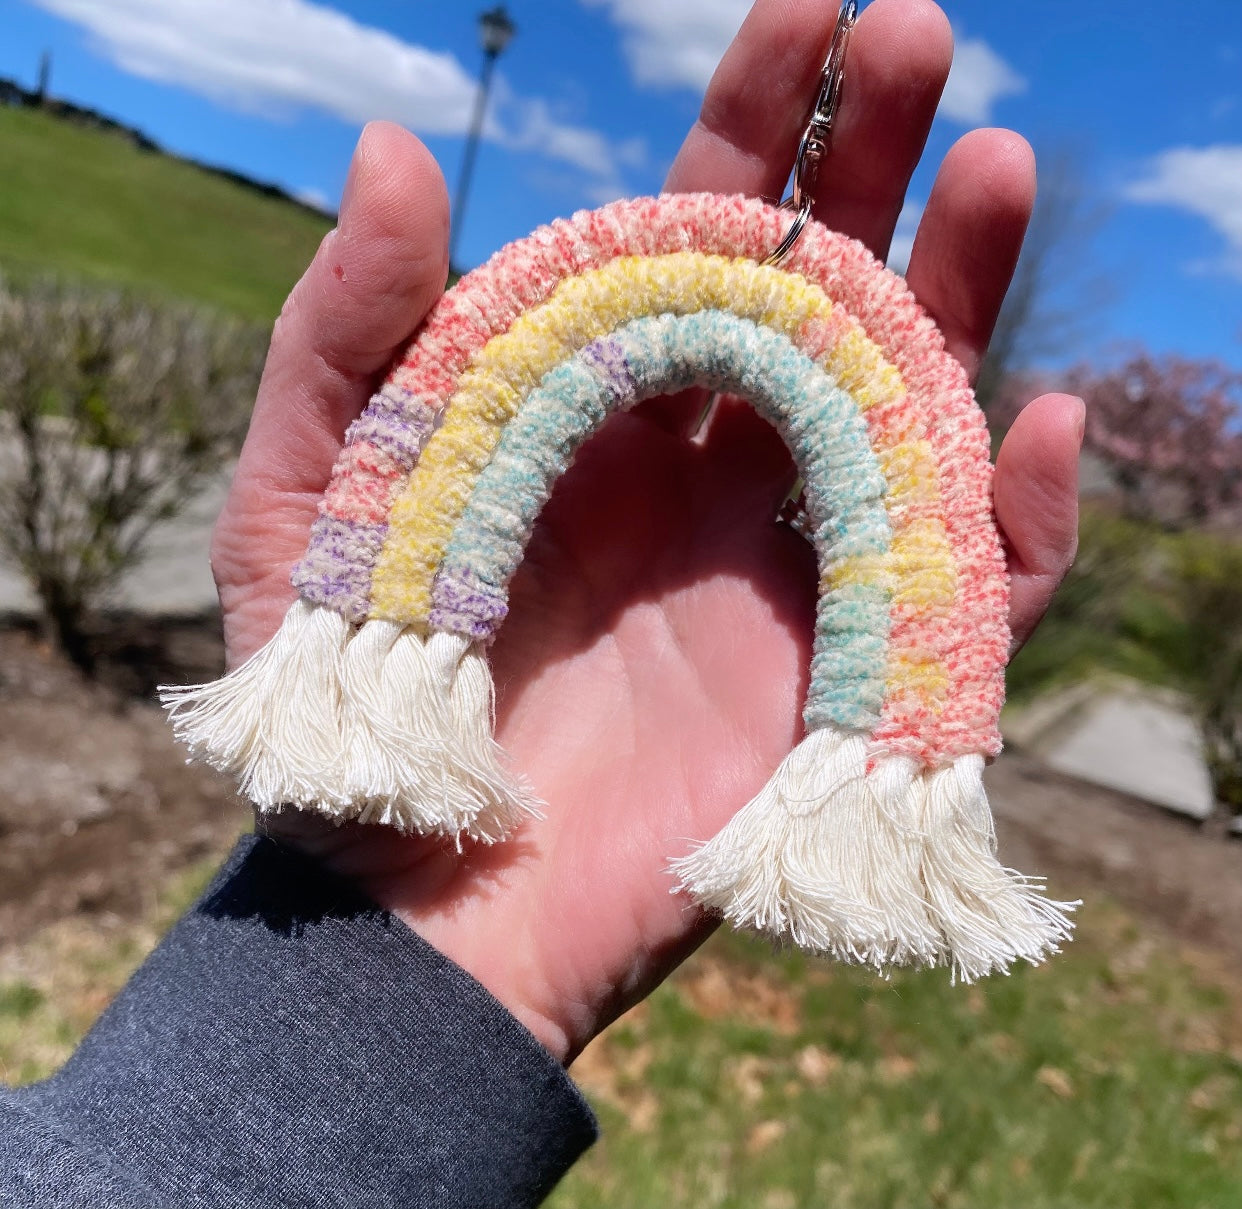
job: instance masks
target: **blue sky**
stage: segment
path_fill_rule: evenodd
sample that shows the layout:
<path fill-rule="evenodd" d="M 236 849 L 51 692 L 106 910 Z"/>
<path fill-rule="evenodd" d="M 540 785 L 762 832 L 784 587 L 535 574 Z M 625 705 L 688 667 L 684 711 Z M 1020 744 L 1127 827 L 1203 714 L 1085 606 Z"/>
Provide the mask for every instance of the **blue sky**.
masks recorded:
<path fill-rule="evenodd" d="M 1209 0 L 1179 6 L 1156 0 L 951 0 L 945 6 L 958 35 L 958 60 L 895 247 L 907 246 L 939 156 L 970 126 L 992 124 L 1016 128 L 1051 158 L 1067 152 L 1081 181 L 1083 208 L 1098 216 L 1095 233 L 1075 248 L 1060 304 L 1083 317 L 1050 360 L 1113 359 L 1136 347 L 1219 359 L 1242 369 L 1242 2 Z M 358 130 L 369 116 L 400 120 L 424 138 L 455 185 L 479 60 L 475 19 L 488 0 L 2 0 L 4 15 L 0 73 L 32 83 L 41 51 L 53 51 L 53 92 L 141 126 L 169 149 L 236 168 L 334 207 Z M 748 0 L 509 0 L 519 33 L 501 61 L 489 138 L 482 148 L 458 259 L 468 265 L 554 216 L 619 196 L 655 192 L 696 109 L 711 66 L 748 9 Z"/>

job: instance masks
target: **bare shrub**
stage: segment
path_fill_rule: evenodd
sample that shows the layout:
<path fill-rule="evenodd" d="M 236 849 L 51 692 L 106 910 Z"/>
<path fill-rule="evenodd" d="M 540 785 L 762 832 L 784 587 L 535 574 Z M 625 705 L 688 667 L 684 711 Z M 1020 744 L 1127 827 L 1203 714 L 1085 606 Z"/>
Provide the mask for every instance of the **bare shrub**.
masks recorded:
<path fill-rule="evenodd" d="M 1183 639 L 1175 651 L 1174 670 L 1194 698 L 1203 734 L 1205 755 L 1217 799 L 1236 816 L 1242 816 L 1242 544 L 1208 535 L 1192 534 L 1171 542 L 1168 563 L 1174 595 L 1183 625 Z"/>
<path fill-rule="evenodd" d="M 1109 214 L 1090 189 L 1089 155 L 1068 145 L 1039 150 L 1039 187 L 1020 257 L 977 376 L 975 395 L 991 424 L 1006 426 L 1016 413 L 1011 400 L 1003 399 L 1007 380 L 1047 358 L 1062 361 L 1079 346 L 1115 290 L 1101 269 L 1093 245 Z M 1031 393 L 1019 401 L 1023 404 L 1035 396 Z"/>
<path fill-rule="evenodd" d="M 255 326 L 177 305 L 157 305 L 129 294 L 42 281 L 19 289 L 0 283 L 0 551 L 21 568 L 40 602 L 47 634 L 78 664 L 88 669 L 91 661 L 83 626 L 89 611 L 101 604 L 122 576 L 139 561 L 153 525 L 176 516 L 240 446 L 262 364 L 267 335 Z"/>

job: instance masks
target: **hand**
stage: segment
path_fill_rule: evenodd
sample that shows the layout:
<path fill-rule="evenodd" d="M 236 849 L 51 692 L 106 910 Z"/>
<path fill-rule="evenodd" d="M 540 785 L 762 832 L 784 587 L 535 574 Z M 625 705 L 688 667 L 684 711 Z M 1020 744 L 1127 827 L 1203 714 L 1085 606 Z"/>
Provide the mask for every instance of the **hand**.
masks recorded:
<path fill-rule="evenodd" d="M 568 1061 L 609 1020 L 646 994 L 709 933 L 713 923 L 671 890 L 667 861 L 713 833 L 757 791 L 798 738 L 814 606 L 814 560 L 809 545 L 772 519 L 794 474 L 783 444 L 744 404 L 724 403 L 701 439 L 690 439 L 702 400 L 680 395 L 617 417 L 586 446 L 545 510 L 511 592 L 511 613 L 492 652 L 498 695 L 497 737 L 547 804 L 547 816 L 502 845 L 465 847 L 353 824 L 338 828 L 296 810 L 268 819 L 266 830 L 311 852 L 348 877 L 479 979 L 557 1056 Z M 288 582 L 347 427 L 441 290 L 446 270 L 447 203 L 440 174 L 424 148 L 398 128 L 377 124 L 362 135 L 339 218 L 281 315 L 234 487 L 217 529 L 213 551 L 231 663 L 245 658 L 272 635 L 294 596 Z M 850 44 L 848 86 L 815 214 L 884 256 L 951 62 L 951 29 L 931 0 L 875 0 L 862 15 Z M 667 188 L 777 195 L 783 186 L 836 15 L 823 0 L 758 0 L 711 83 L 701 115 L 672 168 Z M 1032 153 L 1018 135 L 992 129 L 965 136 L 944 159 L 912 252 L 907 280 L 965 367 L 976 371 L 1016 260 L 1035 191 Z M 1081 402 L 1056 394 L 1033 401 L 1014 425 L 999 456 L 994 492 L 1013 577 L 1012 627 L 1019 643 L 1033 630 L 1074 553 Z"/>

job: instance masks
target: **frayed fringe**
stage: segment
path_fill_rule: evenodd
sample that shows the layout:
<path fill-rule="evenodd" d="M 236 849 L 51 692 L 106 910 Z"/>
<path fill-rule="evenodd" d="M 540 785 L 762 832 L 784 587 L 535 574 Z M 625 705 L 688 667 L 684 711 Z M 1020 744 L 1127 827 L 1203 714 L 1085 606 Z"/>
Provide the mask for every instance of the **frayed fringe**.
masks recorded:
<path fill-rule="evenodd" d="M 177 736 L 195 756 L 238 777 L 241 789 L 262 811 L 291 804 L 339 819 L 383 823 L 403 831 L 467 836 L 490 843 L 502 839 L 525 817 L 540 813 L 530 788 L 506 768 L 503 751 L 493 738 L 493 683 L 485 656 L 465 638 L 444 634 L 423 635 L 398 623 L 376 620 L 354 627 L 334 611 L 299 600 L 291 607 L 276 637 L 245 664 L 214 683 L 160 690 Z"/>
<path fill-rule="evenodd" d="M 760 793 L 711 840 L 672 865 L 680 888 L 733 923 L 838 959 L 874 967 L 950 965 L 956 979 L 967 983 L 1021 959 L 1037 964 L 1070 935 L 1069 905 L 1044 899 L 1039 884 L 1002 867 L 995 858 L 995 838 L 982 781 L 983 759 L 968 756 L 943 769 L 923 771 L 904 758 L 882 758 L 869 771 L 866 739 L 824 728 L 810 733 L 786 759 Z"/>
<path fill-rule="evenodd" d="M 1034 966 L 1059 949 L 1059 942 L 1069 940 L 1073 926 L 1067 915 L 1081 903 L 1051 901 L 1045 896 L 1043 879 L 1027 877 L 997 862 L 994 824 L 982 779 L 985 760 L 980 756 L 964 756 L 947 767 L 925 774 L 923 881 L 932 914 L 945 937 L 957 980 L 968 983 L 995 971 L 1006 972 L 1010 962 L 1021 958 Z"/>

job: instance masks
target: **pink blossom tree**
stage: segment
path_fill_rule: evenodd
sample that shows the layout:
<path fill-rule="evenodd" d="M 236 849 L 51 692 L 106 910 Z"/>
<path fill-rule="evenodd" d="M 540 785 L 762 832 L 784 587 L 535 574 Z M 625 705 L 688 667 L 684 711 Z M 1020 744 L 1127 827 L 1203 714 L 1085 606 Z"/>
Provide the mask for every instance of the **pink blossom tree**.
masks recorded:
<path fill-rule="evenodd" d="M 1079 369 L 1070 375 L 1070 388 L 1083 396 L 1087 406 L 1084 446 L 1112 469 L 1127 515 L 1177 528 L 1201 526 L 1242 501 L 1242 375 L 1214 362 L 1142 355 L 1103 376 Z"/>

